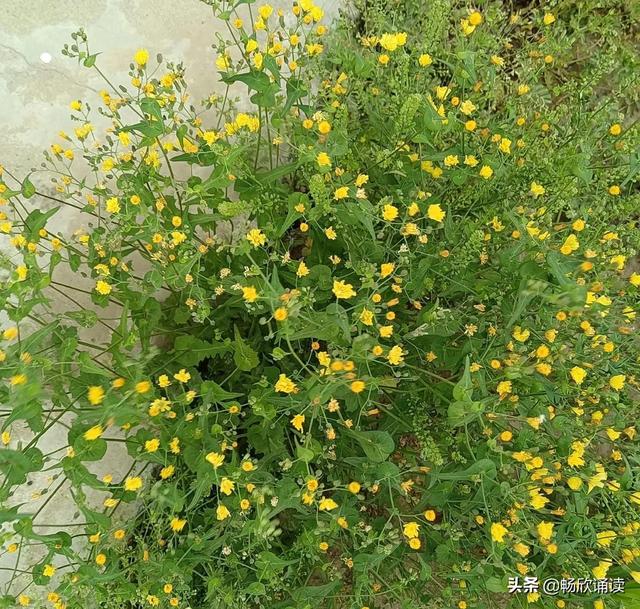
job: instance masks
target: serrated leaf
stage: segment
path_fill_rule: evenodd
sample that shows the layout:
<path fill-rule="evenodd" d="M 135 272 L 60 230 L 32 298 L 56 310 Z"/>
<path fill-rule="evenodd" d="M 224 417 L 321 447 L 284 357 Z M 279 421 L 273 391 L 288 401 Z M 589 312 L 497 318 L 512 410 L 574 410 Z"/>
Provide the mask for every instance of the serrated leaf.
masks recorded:
<path fill-rule="evenodd" d="M 237 327 L 234 327 L 234 362 L 239 369 L 243 371 L 249 371 L 257 367 L 260 361 L 257 352 L 250 347 L 242 338 Z"/>

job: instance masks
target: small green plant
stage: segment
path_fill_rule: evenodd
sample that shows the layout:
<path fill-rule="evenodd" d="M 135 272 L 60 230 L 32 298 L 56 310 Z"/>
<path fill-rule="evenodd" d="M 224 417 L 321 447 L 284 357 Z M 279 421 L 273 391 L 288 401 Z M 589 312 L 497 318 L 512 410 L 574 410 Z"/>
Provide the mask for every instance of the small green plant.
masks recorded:
<path fill-rule="evenodd" d="M 637 38 L 632 9 L 619 2 L 565 0 L 543 9 L 507 10 L 506 3 L 439 0 L 427 11 L 421 2 L 355 1 L 356 18 L 344 18 L 328 33 L 320 6 L 300 0 L 285 12 L 248 1 L 210 2 L 214 14 L 228 26 L 229 37 L 216 44 L 216 65 L 226 90 L 198 104 L 188 96 L 182 66 L 137 50 L 126 86 L 105 81 L 97 116 L 88 99 L 71 101 L 73 128 L 58 135 L 39 170 L 24 178 L 2 173 L 0 229 L 10 241 L 0 299 L 7 316 L 0 350 L 2 553 L 15 555 L 15 568 L 0 606 L 312 609 L 414 607 L 601 607 L 638 603 L 640 506 L 637 436 L 638 396 L 638 215 Z M 37 472 L 49 473 L 48 502 L 63 492 L 72 496 L 84 521 L 72 531 L 47 528 L 36 510 L 16 501 Z M 570 592 L 549 597 L 534 589 L 508 593 L 508 578 L 626 579 L 626 593 Z M 100 59 L 81 30 L 64 52 L 100 74 Z M 82 212 L 87 227 L 59 235 L 47 224 L 63 206 Z M 95 465 L 108 466 L 108 446 L 125 447 L 132 462 L 129 472 L 96 475 Z M 66 453 L 42 454 L 38 440 L 60 425 L 68 429 Z M 253 106 L 241 112 L 231 100 L 245 89 Z M 26 424 L 31 438 L 18 441 L 15 430 Z M 101 328 L 104 341 L 88 339 L 85 332 Z M 41 551 L 33 565 L 23 559 L 35 547 Z"/>

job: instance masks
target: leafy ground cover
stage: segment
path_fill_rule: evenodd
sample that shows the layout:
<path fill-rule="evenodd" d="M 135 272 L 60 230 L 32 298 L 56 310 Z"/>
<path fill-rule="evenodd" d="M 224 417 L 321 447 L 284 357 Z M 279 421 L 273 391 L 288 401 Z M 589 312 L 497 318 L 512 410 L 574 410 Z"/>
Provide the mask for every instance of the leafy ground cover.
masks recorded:
<path fill-rule="evenodd" d="M 310 0 L 300 0 L 284 12 L 259 3 L 208 1 L 216 18 L 227 23 L 229 36 L 215 44 L 215 64 L 227 92 L 199 102 L 189 99 L 182 67 L 140 48 L 133 56 L 129 83 L 106 83 L 100 100 L 72 100 L 70 126 L 55 139 L 35 177 L 3 172 L 1 230 L 10 241 L 0 296 L 6 316 L 1 353 L 3 552 L 20 556 L 24 547 L 42 546 L 29 589 L 8 588 L 1 606 L 234 608 L 533 607 L 636 607 L 640 580 L 637 328 L 640 276 L 634 267 L 638 246 L 638 11 L 627 2 L 566 0 L 547 4 L 358 1 L 339 23 L 323 25 L 323 11 Z M 71 492 L 86 521 L 79 531 L 49 531 L 14 495 L 38 471 L 53 472 L 52 492 Z M 507 594 L 509 577 L 625 579 L 625 594 Z M 112 443 L 125 444 L 134 466 L 123 478 L 92 473 Z M 89 228 L 57 234 L 46 228 L 61 206 L 71 206 L 90 218 Z M 42 454 L 37 440 L 56 423 L 69 426 L 65 457 Z M 64 53 L 99 72 L 100 57 L 80 30 Z M 101 324 L 108 336 L 102 345 L 83 340 L 83 331 Z M 52 306 L 60 290 L 78 302 L 66 312 Z M 34 437 L 28 442 L 15 440 L 14 425 L 28 425 Z M 251 108 L 235 104 L 236 91 L 249 91 Z M 87 488 L 104 493 L 103 506 L 87 500 Z M 76 277 L 70 284 L 58 285 L 62 268 Z M 35 187 L 49 175 L 52 191 Z M 57 204 L 43 212 L 43 199 Z"/>

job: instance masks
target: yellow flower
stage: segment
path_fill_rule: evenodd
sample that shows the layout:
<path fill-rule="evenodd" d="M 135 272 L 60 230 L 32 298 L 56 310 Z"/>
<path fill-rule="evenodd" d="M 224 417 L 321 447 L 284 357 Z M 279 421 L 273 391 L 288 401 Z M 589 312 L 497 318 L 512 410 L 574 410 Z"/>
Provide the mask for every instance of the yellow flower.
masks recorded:
<path fill-rule="evenodd" d="M 391 221 L 395 220 L 398 216 L 398 208 L 390 204 L 386 204 L 383 209 L 382 215 L 383 219 L 387 221 Z"/>
<path fill-rule="evenodd" d="M 471 25 L 475 27 L 479 25 L 483 22 L 483 18 L 481 13 L 478 11 L 474 11 L 469 14 L 468 20 Z"/>
<path fill-rule="evenodd" d="M 535 198 L 536 198 L 542 195 L 546 192 L 545 188 L 540 184 L 534 181 L 531 183 L 530 190 L 530 194 Z"/>
<path fill-rule="evenodd" d="M 284 321 L 288 316 L 287 308 L 281 307 L 274 311 L 274 319 L 277 321 Z"/>
<path fill-rule="evenodd" d="M 350 390 L 354 393 L 358 393 L 362 392 L 365 388 L 366 386 L 364 382 L 360 380 L 356 380 L 352 382 L 350 386 Z"/>
<path fill-rule="evenodd" d="M 530 505 L 535 509 L 542 509 L 549 501 L 549 499 L 543 495 L 541 493 L 539 489 L 534 489 L 529 492 L 530 497 L 529 501 Z"/>
<path fill-rule="evenodd" d="M 429 522 L 434 522 L 436 519 L 437 515 L 435 510 L 429 509 L 423 513 L 424 518 Z"/>
<path fill-rule="evenodd" d="M 83 438 L 88 441 L 92 441 L 100 438 L 104 430 L 101 425 L 96 425 L 85 431 Z"/>
<path fill-rule="evenodd" d="M 618 123 L 613 123 L 609 129 L 609 133 L 614 136 L 617 136 L 621 134 L 622 130 L 622 126 Z"/>
<path fill-rule="evenodd" d="M 403 351 L 400 346 L 396 345 L 397 346 L 392 347 L 387 355 L 387 359 L 391 365 L 398 365 L 404 361 Z"/>
<path fill-rule="evenodd" d="M 103 280 L 98 280 L 95 287 L 96 292 L 97 292 L 101 295 L 109 295 L 112 290 L 112 286 Z"/>
<path fill-rule="evenodd" d="M 43 575 L 46 577 L 52 577 L 55 573 L 56 570 L 54 566 L 50 564 L 46 564 L 48 565 L 45 565 L 43 571 Z"/>
<path fill-rule="evenodd" d="M 328 154 L 324 152 L 321 152 L 317 155 L 316 160 L 318 166 L 323 167 L 331 167 L 332 163 L 331 159 Z"/>
<path fill-rule="evenodd" d="M 348 299 L 353 297 L 357 294 L 352 285 L 340 280 L 335 280 L 334 278 L 332 291 L 336 298 Z"/>
<path fill-rule="evenodd" d="M 625 384 L 626 379 L 626 375 L 615 375 L 609 379 L 609 384 L 614 390 L 618 391 L 622 390 Z"/>
<path fill-rule="evenodd" d="M 493 170 L 490 166 L 486 165 L 482 166 L 479 172 L 480 177 L 487 180 L 491 178 L 493 174 Z"/>
<path fill-rule="evenodd" d="M 89 386 L 87 397 L 90 404 L 95 405 L 99 405 L 103 401 L 105 394 L 104 389 L 100 386 Z"/>
<path fill-rule="evenodd" d="M 231 480 L 225 477 L 223 477 L 220 483 L 220 491 L 226 495 L 231 495 L 235 488 L 235 483 Z"/>
<path fill-rule="evenodd" d="M 120 210 L 120 204 L 118 201 L 117 197 L 112 197 L 109 199 L 107 199 L 106 207 L 107 211 L 111 214 L 117 214 Z"/>
<path fill-rule="evenodd" d="M 469 100 L 465 100 L 460 106 L 460 112 L 465 115 L 468 116 L 472 114 L 477 108 L 476 107 L 474 103 Z"/>
<path fill-rule="evenodd" d="M 525 557 L 529 554 L 530 550 L 529 546 L 521 542 L 514 544 L 513 548 L 515 552 L 517 552 L 520 556 Z"/>
<path fill-rule="evenodd" d="M 571 477 L 567 479 L 567 484 L 571 490 L 575 491 L 579 490 L 582 485 L 582 481 L 579 477 L 575 476 Z"/>
<path fill-rule="evenodd" d="M 160 445 L 160 443 L 159 439 L 155 438 L 156 439 L 152 439 L 145 442 L 145 451 L 148 452 L 152 453 L 157 451 Z"/>
<path fill-rule="evenodd" d="M 576 384 L 581 385 L 585 378 L 587 374 L 585 370 L 578 366 L 574 366 L 570 371 L 570 375 Z"/>
<path fill-rule="evenodd" d="M 304 261 L 301 261 L 296 272 L 297 277 L 301 278 L 309 274 L 309 270 Z"/>
<path fill-rule="evenodd" d="M 508 532 L 508 529 L 500 523 L 493 523 L 490 529 L 492 540 L 499 543 L 503 543 L 504 537 Z"/>
<path fill-rule="evenodd" d="M 336 200 L 340 200 L 348 197 L 349 195 L 349 189 L 346 185 L 341 187 L 337 188 L 334 193 L 334 199 Z"/>
<path fill-rule="evenodd" d="M 512 392 L 512 382 L 510 381 L 501 381 L 497 386 L 496 390 L 499 395 L 502 396 L 506 395 Z"/>
<path fill-rule="evenodd" d="M 393 326 L 389 325 L 385 326 L 381 326 L 379 329 L 379 333 L 381 337 L 385 338 L 389 338 L 393 333 Z"/>
<path fill-rule="evenodd" d="M 554 523 L 543 521 L 537 524 L 537 532 L 539 537 L 541 541 L 550 541 L 553 535 Z"/>
<path fill-rule="evenodd" d="M 261 18 L 266 21 L 271 15 L 273 12 L 273 8 L 270 4 L 267 4 L 263 5 L 258 8 L 258 12 Z"/>
<path fill-rule="evenodd" d="M 3 332 L 2 336 L 4 340 L 14 340 L 18 335 L 18 329 L 15 327 L 10 327 L 3 331 Z"/>
<path fill-rule="evenodd" d="M 335 240 L 337 236 L 337 235 L 334 229 L 330 226 L 331 227 L 326 228 L 324 232 L 326 237 L 330 240 Z"/>
<path fill-rule="evenodd" d="M 328 134 L 331 130 L 331 125 L 328 121 L 324 120 L 318 123 L 318 131 L 323 135 L 324 135 Z"/>
<path fill-rule="evenodd" d="M 11 376 L 10 379 L 10 383 L 12 386 L 21 385 L 25 384 L 27 381 L 27 376 L 24 374 L 16 374 L 18 375 Z"/>
<path fill-rule="evenodd" d="M 611 543 L 617 536 L 616 532 L 612 530 L 608 530 L 606 531 L 602 531 L 596 534 L 597 545 L 603 547 L 609 547 Z"/>
<path fill-rule="evenodd" d="M 556 18 L 555 17 L 552 13 L 545 13 L 543 17 L 543 21 L 544 25 L 550 25 L 555 22 Z"/>
<path fill-rule="evenodd" d="M 381 47 L 388 51 L 393 52 L 405 44 L 407 36 L 406 33 L 398 33 L 394 34 L 386 33 L 380 37 L 379 43 Z"/>
<path fill-rule="evenodd" d="M 432 57 L 428 54 L 424 53 L 426 54 L 421 54 L 418 59 L 418 62 L 421 67 L 426 67 L 432 64 Z"/>
<path fill-rule="evenodd" d="M 404 536 L 410 539 L 418 537 L 419 533 L 420 524 L 416 522 L 410 522 L 405 524 L 403 528 L 403 532 Z"/>
<path fill-rule="evenodd" d="M 161 479 L 165 480 L 166 479 L 170 478 L 175 472 L 175 468 L 172 464 L 161 469 L 160 474 Z"/>
<path fill-rule="evenodd" d="M 519 326 L 516 326 L 514 329 L 512 334 L 513 338 L 520 342 L 526 342 L 530 336 L 530 331 L 527 329 L 523 329 Z"/>
<path fill-rule="evenodd" d="M 574 251 L 578 249 L 580 245 L 576 235 L 572 233 L 568 236 L 563 244 L 560 249 L 561 253 L 565 255 L 570 255 Z"/>
<path fill-rule="evenodd" d="M 392 263 L 383 263 L 382 265 L 381 263 L 380 273 L 382 278 L 386 278 L 388 276 L 392 274 L 395 269 L 395 265 Z"/>
<path fill-rule="evenodd" d="M 175 517 L 173 517 L 170 523 L 171 529 L 175 532 L 181 532 L 186 524 L 187 520 Z"/>
<path fill-rule="evenodd" d="M 260 229 L 254 228 L 247 233 L 246 238 L 254 247 L 258 247 L 264 245 L 267 239 Z"/>
<path fill-rule="evenodd" d="M 428 218 L 435 221 L 442 222 L 446 216 L 446 212 L 441 208 L 440 204 L 432 204 L 428 206 L 427 214 Z"/>
<path fill-rule="evenodd" d="M 319 507 L 320 510 L 324 510 L 329 511 L 334 509 L 338 507 L 338 505 L 333 499 L 324 497 L 320 500 L 318 508 Z"/>
<path fill-rule="evenodd" d="M 373 325 L 374 318 L 374 314 L 371 310 L 364 308 L 361 313 L 359 318 L 361 322 L 365 325 L 369 326 Z"/>
<path fill-rule="evenodd" d="M 258 297 L 258 293 L 255 287 L 251 286 L 242 287 L 243 297 L 246 302 L 251 303 L 255 302 Z"/>
<path fill-rule="evenodd" d="M 205 457 L 206 461 L 212 465 L 215 470 L 222 465 L 225 459 L 224 455 L 216 452 L 210 452 Z"/>
<path fill-rule="evenodd" d="M 347 487 L 349 491 L 353 494 L 357 494 L 359 493 L 361 489 L 361 484 L 356 481 L 352 481 Z"/>
<path fill-rule="evenodd" d="M 146 65 L 149 58 L 149 52 L 145 49 L 142 48 L 137 50 L 134 56 L 134 60 L 136 64 L 141 67 Z"/>
<path fill-rule="evenodd" d="M 300 432 L 304 432 L 303 425 L 305 421 L 305 415 L 303 414 L 297 414 L 291 419 L 291 423 L 294 428 Z"/>
<path fill-rule="evenodd" d="M 599 463 L 595 465 L 596 473 L 588 479 L 587 484 L 588 488 L 586 493 L 590 493 L 594 488 L 604 488 L 604 483 L 607 479 L 608 475 L 603 466 Z"/>
<path fill-rule="evenodd" d="M 135 391 L 140 394 L 144 394 L 149 392 L 151 390 L 152 386 L 150 382 L 145 380 L 146 381 L 141 381 L 135 384 Z"/>
<path fill-rule="evenodd" d="M 216 518 L 219 522 L 220 521 L 224 520 L 230 516 L 230 512 L 226 506 L 222 505 L 218 505 L 216 509 Z"/>
<path fill-rule="evenodd" d="M 289 378 L 284 374 L 280 374 L 278 380 L 275 385 L 275 390 L 279 392 L 289 394 L 298 392 L 298 388 L 296 384 Z"/>
<path fill-rule="evenodd" d="M 612 561 L 609 560 L 599 561 L 597 566 L 592 568 L 592 573 L 596 579 L 602 579 L 606 578 L 607 573 L 609 569 L 612 565 Z"/>
<path fill-rule="evenodd" d="M 135 492 L 141 488 L 143 484 L 142 477 L 127 477 L 124 484 L 124 489 L 127 491 L 131 491 Z"/>

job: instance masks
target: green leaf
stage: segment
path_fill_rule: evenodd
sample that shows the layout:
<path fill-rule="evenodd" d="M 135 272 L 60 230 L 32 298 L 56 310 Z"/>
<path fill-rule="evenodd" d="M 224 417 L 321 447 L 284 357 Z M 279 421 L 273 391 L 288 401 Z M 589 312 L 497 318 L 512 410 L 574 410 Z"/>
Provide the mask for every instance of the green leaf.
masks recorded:
<path fill-rule="evenodd" d="M 247 85 L 248 89 L 257 92 L 249 99 L 255 104 L 267 108 L 275 105 L 275 95 L 280 89 L 279 85 L 272 83 L 269 77 L 265 72 L 257 71 L 251 71 L 226 77 L 221 78 L 227 84 L 231 84 L 235 82 L 242 82 Z"/>
<path fill-rule="evenodd" d="M 291 163 L 284 165 L 282 165 L 271 170 L 262 172 L 258 172 L 255 174 L 255 178 L 261 185 L 266 185 L 294 172 L 298 168 L 298 163 Z"/>
<path fill-rule="evenodd" d="M 292 598 L 297 602 L 302 603 L 312 598 L 318 599 L 327 597 L 339 590 L 342 586 L 342 582 L 338 577 L 326 584 L 318 586 L 307 586 L 298 588 L 291 593 Z M 315 602 L 313 606 L 318 606 Z"/>
<path fill-rule="evenodd" d="M 458 401 L 470 402 L 472 397 L 473 387 L 470 371 L 470 363 L 469 356 L 467 356 L 465 362 L 465 368 L 462 377 L 454 387 L 453 390 L 453 398 Z"/>
<path fill-rule="evenodd" d="M 37 237 L 39 231 L 44 228 L 47 222 L 60 208 L 59 206 L 51 209 L 46 212 L 43 212 L 38 209 L 31 211 L 25 220 L 25 235 L 30 241 Z"/>
<path fill-rule="evenodd" d="M 302 193 L 292 193 L 288 198 L 288 207 L 287 214 L 276 231 L 276 237 L 282 237 L 285 233 L 300 215 L 295 209 L 295 206 L 301 203 L 308 207 L 308 196 Z"/>
<path fill-rule="evenodd" d="M 258 577 L 260 580 L 271 579 L 286 567 L 296 563 L 296 560 L 284 560 L 273 553 L 269 551 L 262 551 L 258 556 L 255 563 L 258 573 Z"/>
<path fill-rule="evenodd" d="M 455 427 L 464 425 L 470 422 L 479 416 L 484 410 L 484 406 L 481 402 L 465 401 L 454 401 L 449 404 L 447 413 L 449 425 Z"/>
<path fill-rule="evenodd" d="M 188 367 L 197 365 L 203 360 L 209 357 L 215 357 L 231 351 L 231 346 L 229 342 L 207 341 L 201 339 L 187 334 L 182 334 L 175 340 L 173 352 L 179 364 Z"/>
<path fill-rule="evenodd" d="M 391 454 L 395 448 L 394 440 L 389 433 L 382 431 L 355 431 L 351 430 L 350 435 L 356 439 L 362 448 L 366 456 L 372 461 L 378 463 L 384 462 Z"/>
<path fill-rule="evenodd" d="M 220 385 L 213 381 L 206 381 L 202 383 L 200 392 L 204 401 L 208 403 L 221 404 L 225 402 L 241 396 L 243 394 L 229 392 L 222 388 Z"/>
<path fill-rule="evenodd" d="M 296 453 L 297 457 L 306 463 L 311 462 L 315 456 L 314 451 L 306 447 L 299 445 L 296 449 Z"/>
<path fill-rule="evenodd" d="M 83 64 L 85 67 L 90 68 L 94 66 L 98 55 L 98 53 L 90 55 L 89 55 L 84 59 Z"/>
<path fill-rule="evenodd" d="M 292 77 L 287 82 L 286 87 L 287 97 L 282 113 L 287 114 L 292 107 L 298 105 L 297 102 L 305 96 L 308 92 L 307 88 L 305 87 L 304 82 L 299 79 Z"/>
<path fill-rule="evenodd" d="M 487 590 L 494 593 L 504 593 L 507 589 L 506 582 L 503 582 L 500 578 L 496 577 L 490 577 L 486 579 L 485 585 Z"/>
<path fill-rule="evenodd" d="M 254 582 L 247 586 L 245 590 L 246 593 L 252 595 L 256 596 L 260 596 L 266 594 L 266 589 L 264 585 L 260 582 Z"/>
<path fill-rule="evenodd" d="M 84 352 L 79 352 L 77 357 L 79 365 L 80 371 L 84 373 L 106 377 L 111 378 L 111 373 L 104 368 L 95 363 L 90 357 L 88 353 L 83 351 Z"/>
<path fill-rule="evenodd" d="M 234 327 L 234 362 L 239 369 L 243 371 L 249 371 L 257 367 L 260 361 L 257 352 L 252 349 L 242 338 L 237 327 Z"/>
<path fill-rule="evenodd" d="M 21 187 L 21 192 L 22 196 L 28 199 L 34 196 L 36 189 L 32 182 L 31 183 L 30 179 L 28 175 L 24 180 Z"/>
<path fill-rule="evenodd" d="M 28 473 L 40 471 L 44 464 L 43 456 L 40 450 L 34 447 L 30 447 L 21 451 L 16 451 L 8 449 L 0 449 L 0 471 L 5 477 L 9 485 L 22 484 L 26 482 Z"/>

